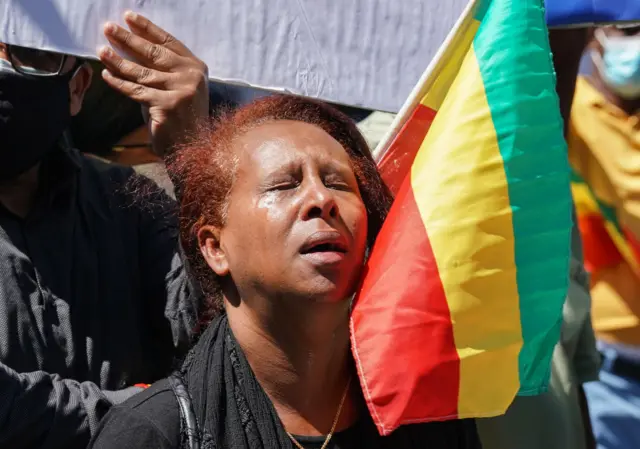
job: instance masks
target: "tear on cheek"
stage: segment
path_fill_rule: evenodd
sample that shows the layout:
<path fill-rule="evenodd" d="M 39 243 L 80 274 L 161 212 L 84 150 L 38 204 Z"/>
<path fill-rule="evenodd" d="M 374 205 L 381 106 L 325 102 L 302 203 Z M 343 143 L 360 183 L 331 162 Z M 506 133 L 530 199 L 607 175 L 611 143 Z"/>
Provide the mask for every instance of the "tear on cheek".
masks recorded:
<path fill-rule="evenodd" d="M 276 201 L 276 198 L 274 192 L 267 192 L 267 193 L 263 195 L 261 199 L 257 202 L 256 207 L 260 209 L 264 209 L 268 210 L 272 209 Z"/>

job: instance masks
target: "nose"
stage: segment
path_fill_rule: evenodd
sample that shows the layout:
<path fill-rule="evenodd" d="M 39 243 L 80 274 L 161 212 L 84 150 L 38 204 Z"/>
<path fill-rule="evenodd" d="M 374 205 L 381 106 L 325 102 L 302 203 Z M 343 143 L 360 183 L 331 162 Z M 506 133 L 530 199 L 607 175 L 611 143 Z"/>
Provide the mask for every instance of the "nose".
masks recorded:
<path fill-rule="evenodd" d="M 338 206 L 333 191 L 325 186 L 321 179 L 309 181 L 305 189 L 304 204 L 302 211 L 302 216 L 303 220 L 310 220 L 316 218 L 327 220 L 338 217 Z"/>

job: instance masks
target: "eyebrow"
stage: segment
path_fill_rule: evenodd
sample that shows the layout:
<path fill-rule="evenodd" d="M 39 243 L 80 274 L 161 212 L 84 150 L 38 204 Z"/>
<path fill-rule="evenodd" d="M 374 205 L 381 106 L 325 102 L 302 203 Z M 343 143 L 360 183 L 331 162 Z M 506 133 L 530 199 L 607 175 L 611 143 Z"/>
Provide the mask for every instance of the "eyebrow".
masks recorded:
<path fill-rule="evenodd" d="M 355 177 L 355 174 L 353 170 L 353 166 L 351 163 L 347 164 L 346 164 L 333 160 L 326 166 L 330 167 L 336 171 L 340 174 L 344 175 L 348 175 L 353 174 Z"/>

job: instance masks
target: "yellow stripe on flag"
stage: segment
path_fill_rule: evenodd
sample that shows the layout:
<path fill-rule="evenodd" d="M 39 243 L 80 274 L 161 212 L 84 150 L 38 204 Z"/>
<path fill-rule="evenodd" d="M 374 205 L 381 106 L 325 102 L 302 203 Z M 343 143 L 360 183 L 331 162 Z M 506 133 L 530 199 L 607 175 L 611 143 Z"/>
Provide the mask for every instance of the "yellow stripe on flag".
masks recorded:
<path fill-rule="evenodd" d="M 442 103 L 450 88 L 452 82 L 460 68 L 460 62 L 464 60 L 466 54 L 471 45 L 480 25 L 479 21 L 473 18 L 473 16 L 468 16 L 461 28 L 466 32 L 458 34 L 449 49 L 449 53 L 442 60 L 444 64 L 438 68 L 438 76 L 425 94 L 420 103 L 425 106 L 435 111 L 439 110 Z"/>
<path fill-rule="evenodd" d="M 504 404 L 510 402 L 520 387 L 518 356 L 523 343 L 517 286 L 513 225 L 506 175 L 476 56 L 473 50 L 469 50 L 455 79 L 416 157 L 411 174 L 411 182 L 417 204 L 437 261 L 451 315 L 455 342 L 460 361 L 459 417 L 474 416 L 488 404 Z M 486 388 L 478 388 L 478 380 L 486 377 Z M 495 335 L 504 335 L 514 341 L 497 340 Z M 479 189 L 469 189 L 472 178 Z M 502 326 L 504 332 L 496 332 L 496 326 Z M 479 267 L 495 267 L 490 270 Z"/>

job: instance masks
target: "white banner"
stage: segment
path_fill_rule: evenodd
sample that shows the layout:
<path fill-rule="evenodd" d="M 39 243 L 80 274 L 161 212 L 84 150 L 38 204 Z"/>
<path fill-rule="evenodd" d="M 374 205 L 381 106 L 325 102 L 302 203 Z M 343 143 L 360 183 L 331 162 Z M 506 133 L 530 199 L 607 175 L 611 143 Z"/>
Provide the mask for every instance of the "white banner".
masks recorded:
<path fill-rule="evenodd" d="M 181 40 L 207 63 L 213 79 L 275 90 L 283 90 L 339 103 L 395 112 L 400 108 L 465 6 L 468 0 L 0 0 L 0 41 L 84 56 L 95 57 L 96 48 L 106 43 L 102 33 L 102 26 L 107 19 L 122 23 L 122 14 L 128 9 L 144 14 Z"/>

